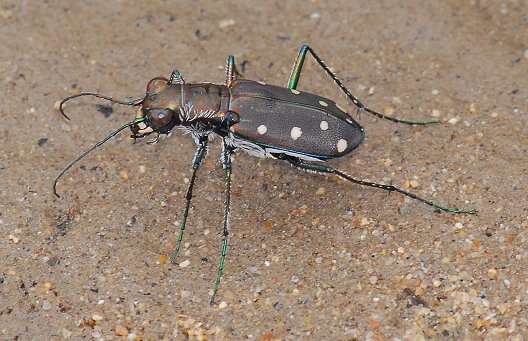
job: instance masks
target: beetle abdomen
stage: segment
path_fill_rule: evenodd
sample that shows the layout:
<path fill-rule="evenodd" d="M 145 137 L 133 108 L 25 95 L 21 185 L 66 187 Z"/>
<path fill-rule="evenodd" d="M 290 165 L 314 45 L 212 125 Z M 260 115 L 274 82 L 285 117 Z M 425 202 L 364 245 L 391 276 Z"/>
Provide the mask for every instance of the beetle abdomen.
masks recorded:
<path fill-rule="evenodd" d="M 235 137 L 258 144 L 266 149 L 281 151 L 300 156 L 304 155 L 322 160 L 342 156 L 353 150 L 362 142 L 364 134 L 362 127 L 336 106 L 335 102 L 319 96 L 297 90 L 262 84 L 258 82 L 246 80 L 237 80 L 231 88 L 230 110 L 239 114 L 240 122 L 230 128 Z"/>

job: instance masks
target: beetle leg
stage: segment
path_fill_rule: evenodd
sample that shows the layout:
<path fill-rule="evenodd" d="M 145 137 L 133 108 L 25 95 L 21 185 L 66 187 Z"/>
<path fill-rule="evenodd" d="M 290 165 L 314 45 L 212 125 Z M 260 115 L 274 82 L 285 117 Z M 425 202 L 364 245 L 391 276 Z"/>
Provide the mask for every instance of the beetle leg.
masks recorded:
<path fill-rule="evenodd" d="M 238 75 L 239 76 L 243 76 L 242 75 L 238 70 L 236 67 L 235 58 L 235 57 L 231 55 L 227 57 L 225 70 L 226 72 L 226 80 L 225 85 L 229 87 L 231 86 L 232 82 L 236 80 Z"/>
<path fill-rule="evenodd" d="M 310 48 L 307 44 L 303 44 L 300 49 L 297 57 L 293 65 L 292 69 L 287 86 L 290 89 L 296 89 L 298 84 L 302 69 L 305 59 L 305 57 Z"/>
<path fill-rule="evenodd" d="M 223 142 L 222 161 L 225 177 L 225 191 L 223 225 L 223 239 L 215 283 L 212 296 L 210 301 L 210 305 L 214 304 L 215 299 L 223 273 L 228 247 L 229 223 L 230 204 L 231 186 L 231 175 L 232 171 L 231 160 L 231 156 L 233 152 L 233 148 L 227 145 L 225 139 Z"/>
<path fill-rule="evenodd" d="M 325 174 L 333 174 L 345 180 L 364 186 L 377 188 L 391 192 L 396 192 L 421 202 L 434 208 L 441 211 L 454 214 L 477 214 L 475 209 L 464 210 L 456 208 L 451 208 L 437 204 L 429 200 L 420 197 L 415 194 L 403 190 L 392 185 L 388 185 L 365 181 L 354 178 L 343 172 L 328 166 L 324 165 L 306 162 L 298 158 L 282 154 L 278 158 L 288 161 L 291 164 L 299 169 L 310 172 Z"/>
<path fill-rule="evenodd" d="M 207 152 L 207 147 L 208 139 L 206 135 L 198 141 L 198 145 L 193 161 L 192 170 L 192 174 L 186 194 L 186 204 L 183 215 L 182 221 L 180 225 L 180 231 L 177 239 L 177 243 L 175 251 L 171 254 L 170 259 L 172 263 L 175 263 L 180 250 L 184 232 L 190 207 L 192 197 L 192 193 L 195 181 L 197 174 L 197 172 L 206 156 Z"/>
<path fill-rule="evenodd" d="M 437 123 L 441 122 L 437 120 L 421 121 L 417 121 L 403 120 L 384 115 L 367 107 L 362 103 L 351 93 L 349 89 L 344 86 L 342 82 L 337 76 L 315 52 L 309 45 L 305 44 L 301 46 L 301 47 L 292 69 L 287 87 L 291 89 L 296 89 L 297 87 L 304 62 L 306 54 L 309 52 L 321 67 L 334 81 L 337 85 L 353 103 L 357 108 L 358 113 L 365 111 L 379 118 L 388 120 L 393 122 L 414 125 L 424 125 Z"/>

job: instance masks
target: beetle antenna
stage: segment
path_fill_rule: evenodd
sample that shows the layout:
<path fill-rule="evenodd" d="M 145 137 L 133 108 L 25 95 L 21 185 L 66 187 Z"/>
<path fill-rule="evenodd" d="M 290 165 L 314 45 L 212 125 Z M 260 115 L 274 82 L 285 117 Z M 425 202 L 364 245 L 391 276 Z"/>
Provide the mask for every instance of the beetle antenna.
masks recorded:
<path fill-rule="evenodd" d="M 63 106 L 66 102 L 72 99 L 83 96 L 92 96 L 110 101 L 111 102 L 124 105 L 133 106 L 137 106 L 142 104 L 143 100 L 143 98 L 127 101 L 118 100 L 111 98 L 113 97 L 103 95 L 96 93 L 87 92 L 83 92 L 83 93 L 76 94 L 65 98 L 60 102 L 59 106 L 59 110 L 62 115 L 67 119 L 70 120 L 70 118 L 64 113 Z"/>
<path fill-rule="evenodd" d="M 112 132 L 102 140 L 98 142 L 93 146 L 89 149 L 85 151 L 76 158 L 68 163 L 64 169 L 58 174 L 54 181 L 53 186 L 53 191 L 56 197 L 60 197 L 57 192 L 56 187 L 59 180 L 69 169 L 73 167 L 73 165 L 82 159 L 95 149 L 99 147 L 125 129 L 131 127 L 139 121 L 134 121 L 126 124 L 117 129 Z"/>

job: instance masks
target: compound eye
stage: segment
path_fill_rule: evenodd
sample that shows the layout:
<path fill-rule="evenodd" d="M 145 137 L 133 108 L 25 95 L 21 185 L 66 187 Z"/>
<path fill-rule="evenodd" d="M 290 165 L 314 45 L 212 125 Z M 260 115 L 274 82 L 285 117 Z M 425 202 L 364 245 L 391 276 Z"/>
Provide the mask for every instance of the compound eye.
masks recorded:
<path fill-rule="evenodd" d="M 158 129 L 163 127 L 170 123 L 173 117 L 173 111 L 172 111 L 168 109 L 151 109 L 148 113 L 151 125 L 154 129 Z"/>

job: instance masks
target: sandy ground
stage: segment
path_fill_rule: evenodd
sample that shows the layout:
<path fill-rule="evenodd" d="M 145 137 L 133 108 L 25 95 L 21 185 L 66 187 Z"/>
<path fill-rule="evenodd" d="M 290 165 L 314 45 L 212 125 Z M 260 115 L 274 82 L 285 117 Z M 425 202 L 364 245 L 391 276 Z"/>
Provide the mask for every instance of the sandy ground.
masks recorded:
<path fill-rule="evenodd" d="M 0 146 L 0 340 L 118 339 L 141 340 L 201 338 L 217 339 L 408 340 L 432 339 L 455 340 L 525 340 L 528 336 L 528 203 L 528 149 L 528 4 L 524 1 L 311 1 L 147 1 L 92 1 L 88 2 L 4 0 L 0 2 Z M 216 306 L 208 306 L 220 248 L 223 190 L 217 142 L 199 178 L 180 265 L 171 265 L 166 257 L 174 247 L 194 146 L 189 137 L 176 134 L 156 145 L 133 144 L 125 133 L 73 169 L 58 186 L 63 198 L 53 197 L 50 184 L 60 169 L 81 151 L 133 117 L 132 109 L 88 98 L 67 105 L 71 121 L 64 120 L 53 107 L 58 100 L 76 92 L 92 90 L 120 98 L 143 96 L 147 79 L 180 69 L 188 81 L 222 81 L 225 56 L 234 53 L 246 77 L 284 86 L 297 50 L 303 42 L 309 42 L 357 95 L 373 108 L 409 119 L 439 117 L 445 124 L 427 127 L 397 125 L 362 115 L 360 119 L 367 132 L 367 140 L 355 153 L 331 164 L 357 177 L 393 183 L 440 202 L 479 210 L 478 216 L 440 214 L 426 206 L 403 197 L 314 175 L 302 174 L 280 162 L 237 155 L 234 166 L 232 223 L 226 271 Z M 344 106 L 347 102 L 311 60 L 299 87 L 336 99 Z"/>

